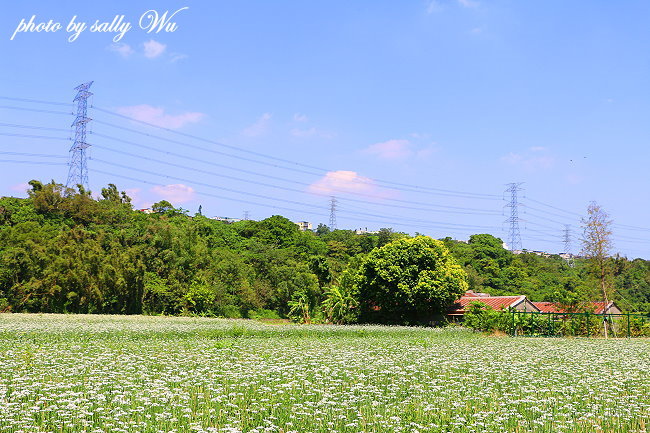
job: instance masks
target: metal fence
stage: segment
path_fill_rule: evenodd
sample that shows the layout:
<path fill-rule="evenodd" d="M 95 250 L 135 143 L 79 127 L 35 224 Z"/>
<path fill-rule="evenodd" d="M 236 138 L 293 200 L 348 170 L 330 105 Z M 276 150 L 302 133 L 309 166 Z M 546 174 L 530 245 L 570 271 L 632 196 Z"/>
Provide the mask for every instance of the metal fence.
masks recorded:
<path fill-rule="evenodd" d="M 597 314 L 588 312 L 558 313 L 512 311 L 509 325 L 510 335 L 516 336 L 563 337 L 569 336 L 580 337 L 604 337 L 606 327 L 608 336 L 616 338 L 650 337 L 650 313 Z"/>

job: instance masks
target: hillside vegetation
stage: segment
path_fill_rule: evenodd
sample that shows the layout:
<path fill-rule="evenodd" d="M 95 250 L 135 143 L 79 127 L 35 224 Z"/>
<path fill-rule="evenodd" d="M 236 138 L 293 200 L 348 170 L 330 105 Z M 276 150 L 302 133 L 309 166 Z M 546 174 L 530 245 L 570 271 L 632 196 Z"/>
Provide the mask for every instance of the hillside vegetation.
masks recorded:
<path fill-rule="evenodd" d="M 501 240 L 489 234 L 472 235 L 467 243 L 446 239 L 438 241 L 383 229 L 377 234 L 356 234 L 348 229 L 331 231 L 321 224 L 315 232 L 301 232 L 290 220 L 278 215 L 259 221 L 244 221 L 228 224 L 175 208 L 168 202 L 156 203 L 151 214 L 133 210 L 128 196 L 113 185 L 104 188 L 96 201 L 88 191 L 67 189 L 60 184 L 32 181 L 28 199 L 5 197 L 0 199 L 0 311 L 126 314 L 192 314 L 228 317 L 287 317 L 304 322 L 350 323 L 355 322 L 417 323 L 423 320 L 422 310 L 431 307 L 439 313 L 466 288 L 495 295 L 524 294 L 532 299 L 574 304 L 586 299 L 598 299 L 597 281 L 592 278 L 588 263 L 579 259 L 572 269 L 558 256 L 542 257 L 532 254 L 514 255 L 503 248 Z M 650 262 L 616 257 L 609 260 L 613 298 L 626 311 L 650 311 Z M 399 308 L 385 304 L 393 292 L 385 292 L 392 283 L 404 301 Z"/>

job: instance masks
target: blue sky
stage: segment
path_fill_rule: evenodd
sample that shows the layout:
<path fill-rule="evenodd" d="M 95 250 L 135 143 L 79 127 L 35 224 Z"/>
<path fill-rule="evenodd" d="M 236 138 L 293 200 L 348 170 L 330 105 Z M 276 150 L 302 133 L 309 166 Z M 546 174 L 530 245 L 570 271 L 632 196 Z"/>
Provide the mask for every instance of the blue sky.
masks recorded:
<path fill-rule="evenodd" d="M 92 88 L 90 186 L 94 192 L 111 181 L 131 193 L 138 208 L 165 199 L 194 213 L 201 204 L 205 215 L 242 217 L 246 210 L 254 220 L 280 213 L 294 220 L 329 223 L 329 196 L 338 198 L 338 228 L 392 227 L 397 230 L 466 239 L 471 233 L 490 232 L 507 240 L 503 194 L 508 182 L 521 182 L 520 229 L 524 248 L 561 252 L 564 224 L 572 224 L 573 252 L 579 252 L 580 217 L 593 199 L 614 219 L 614 252 L 650 259 L 650 206 L 647 201 L 650 74 L 650 3 L 643 1 L 533 1 L 477 0 L 316 2 L 208 1 L 7 2 L 0 17 L 0 96 L 69 103 L 63 106 L 0 99 L 0 134 L 49 136 L 55 139 L 0 135 L 0 195 L 20 195 L 29 179 L 66 181 L 71 114 L 43 113 L 34 109 L 71 113 L 75 85 L 94 79 Z M 90 25 L 122 15 L 134 27 L 114 43 L 115 33 L 83 32 L 71 43 L 67 31 L 20 33 L 10 40 L 20 21 L 36 15 L 35 23 L 52 20 L 66 26 L 72 16 Z M 146 33 L 137 22 L 147 10 L 171 13 L 187 6 L 174 16 L 175 32 Z M 114 114 L 157 125 L 148 126 Z"/>

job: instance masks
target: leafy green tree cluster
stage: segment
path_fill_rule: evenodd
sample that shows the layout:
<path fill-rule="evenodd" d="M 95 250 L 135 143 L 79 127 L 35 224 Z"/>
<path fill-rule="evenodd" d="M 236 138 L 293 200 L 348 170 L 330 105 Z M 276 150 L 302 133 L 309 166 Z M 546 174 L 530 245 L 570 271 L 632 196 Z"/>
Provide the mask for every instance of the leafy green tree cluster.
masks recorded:
<path fill-rule="evenodd" d="M 575 308 L 587 301 L 602 301 L 602 295 L 599 291 L 599 273 L 594 271 L 590 261 L 583 259 L 576 259 L 572 267 L 558 255 L 545 256 L 530 252 L 515 254 L 505 249 L 500 239 L 488 234 L 471 235 L 468 242 L 457 241 L 447 238 L 442 240 L 468 275 L 469 290 L 496 295 L 525 295 L 533 301 L 547 301 L 556 302 L 570 308 Z M 606 259 L 605 266 L 611 270 L 613 281 L 612 298 L 619 306 L 627 311 L 650 311 L 650 261 L 640 259 L 630 260 L 616 256 Z"/>
<path fill-rule="evenodd" d="M 0 197 L 0 311 L 137 314 L 193 314 L 232 317 L 286 317 L 303 322 L 353 323 L 357 322 L 428 323 L 442 317 L 447 306 L 467 289 L 497 295 L 524 294 L 533 300 L 548 300 L 574 305 L 593 295 L 589 290 L 598 284 L 585 262 L 577 259 L 575 267 L 569 267 L 559 256 L 541 257 L 531 253 L 515 255 L 504 249 L 501 240 L 488 234 L 472 235 L 467 243 L 445 239 L 441 241 L 382 229 L 376 233 L 358 233 L 348 230 L 331 230 L 322 224 L 314 231 L 300 231 L 294 223 L 278 215 L 259 221 L 244 221 L 228 224 L 180 209 L 165 201 L 154 204 L 150 214 L 133 210 L 129 196 L 110 183 L 97 198 L 80 186 L 74 189 L 52 182 L 31 181 L 28 198 Z M 627 310 L 650 311 L 650 261 L 610 257 L 606 264 L 612 271 L 614 301 Z"/>
<path fill-rule="evenodd" d="M 356 277 L 356 285 L 358 292 L 360 319 L 363 322 L 403 324 L 426 324 L 435 319 L 442 320 L 448 307 L 467 290 L 466 275 L 441 241 L 422 236 L 413 238 L 396 240 L 370 252 L 360 265 Z"/>

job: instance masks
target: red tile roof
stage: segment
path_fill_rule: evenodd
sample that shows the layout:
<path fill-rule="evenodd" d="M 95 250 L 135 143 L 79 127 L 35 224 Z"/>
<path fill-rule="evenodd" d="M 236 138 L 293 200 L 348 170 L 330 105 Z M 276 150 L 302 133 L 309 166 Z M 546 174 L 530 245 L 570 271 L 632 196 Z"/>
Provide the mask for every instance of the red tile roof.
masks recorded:
<path fill-rule="evenodd" d="M 588 303 L 591 305 L 590 311 L 592 309 L 595 314 L 601 314 L 607 309 L 607 310 L 613 307 L 613 301 L 611 301 L 607 304 L 607 308 L 606 308 L 606 304 L 603 300 L 599 302 L 592 302 Z"/>
<path fill-rule="evenodd" d="M 570 311 L 566 308 L 557 303 L 549 302 L 533 302 L 533 306 L 534 305 L 542 312 L 546 313 L 550 312 L 555 313 L 565 313 Z M 586 310 L 591 312 L 595 314 L 602 314 L 605 306 L 605 302 L 602 301 L 598 302 L 589 302 L 581 306 L 578 310 Z M 614 305 L 613 301 L 608 302 L 608 309 Z"/>
<path fill-rule="evenodd" d="M 557 304 L 552 302 L 532 302 L 534 306 L 538 308 L 541 312 L 546 313 L 550 312 L 554 313 L 565 312 L 567 311 L 561 307 Z"/>
<path fill-rule="evenodd" d="M 477 296 L 474 294 L 466 294 L 459 299 L 451 308 L 449 314 L 456 315 L 463 315 L 466 311 L 467 307 L 473 302 L 478 302 L 486 305 L 494 310 L 501 310 L 516 305 L 525 300 L 526 296 L 488 296 L 490 297 Z"/>

